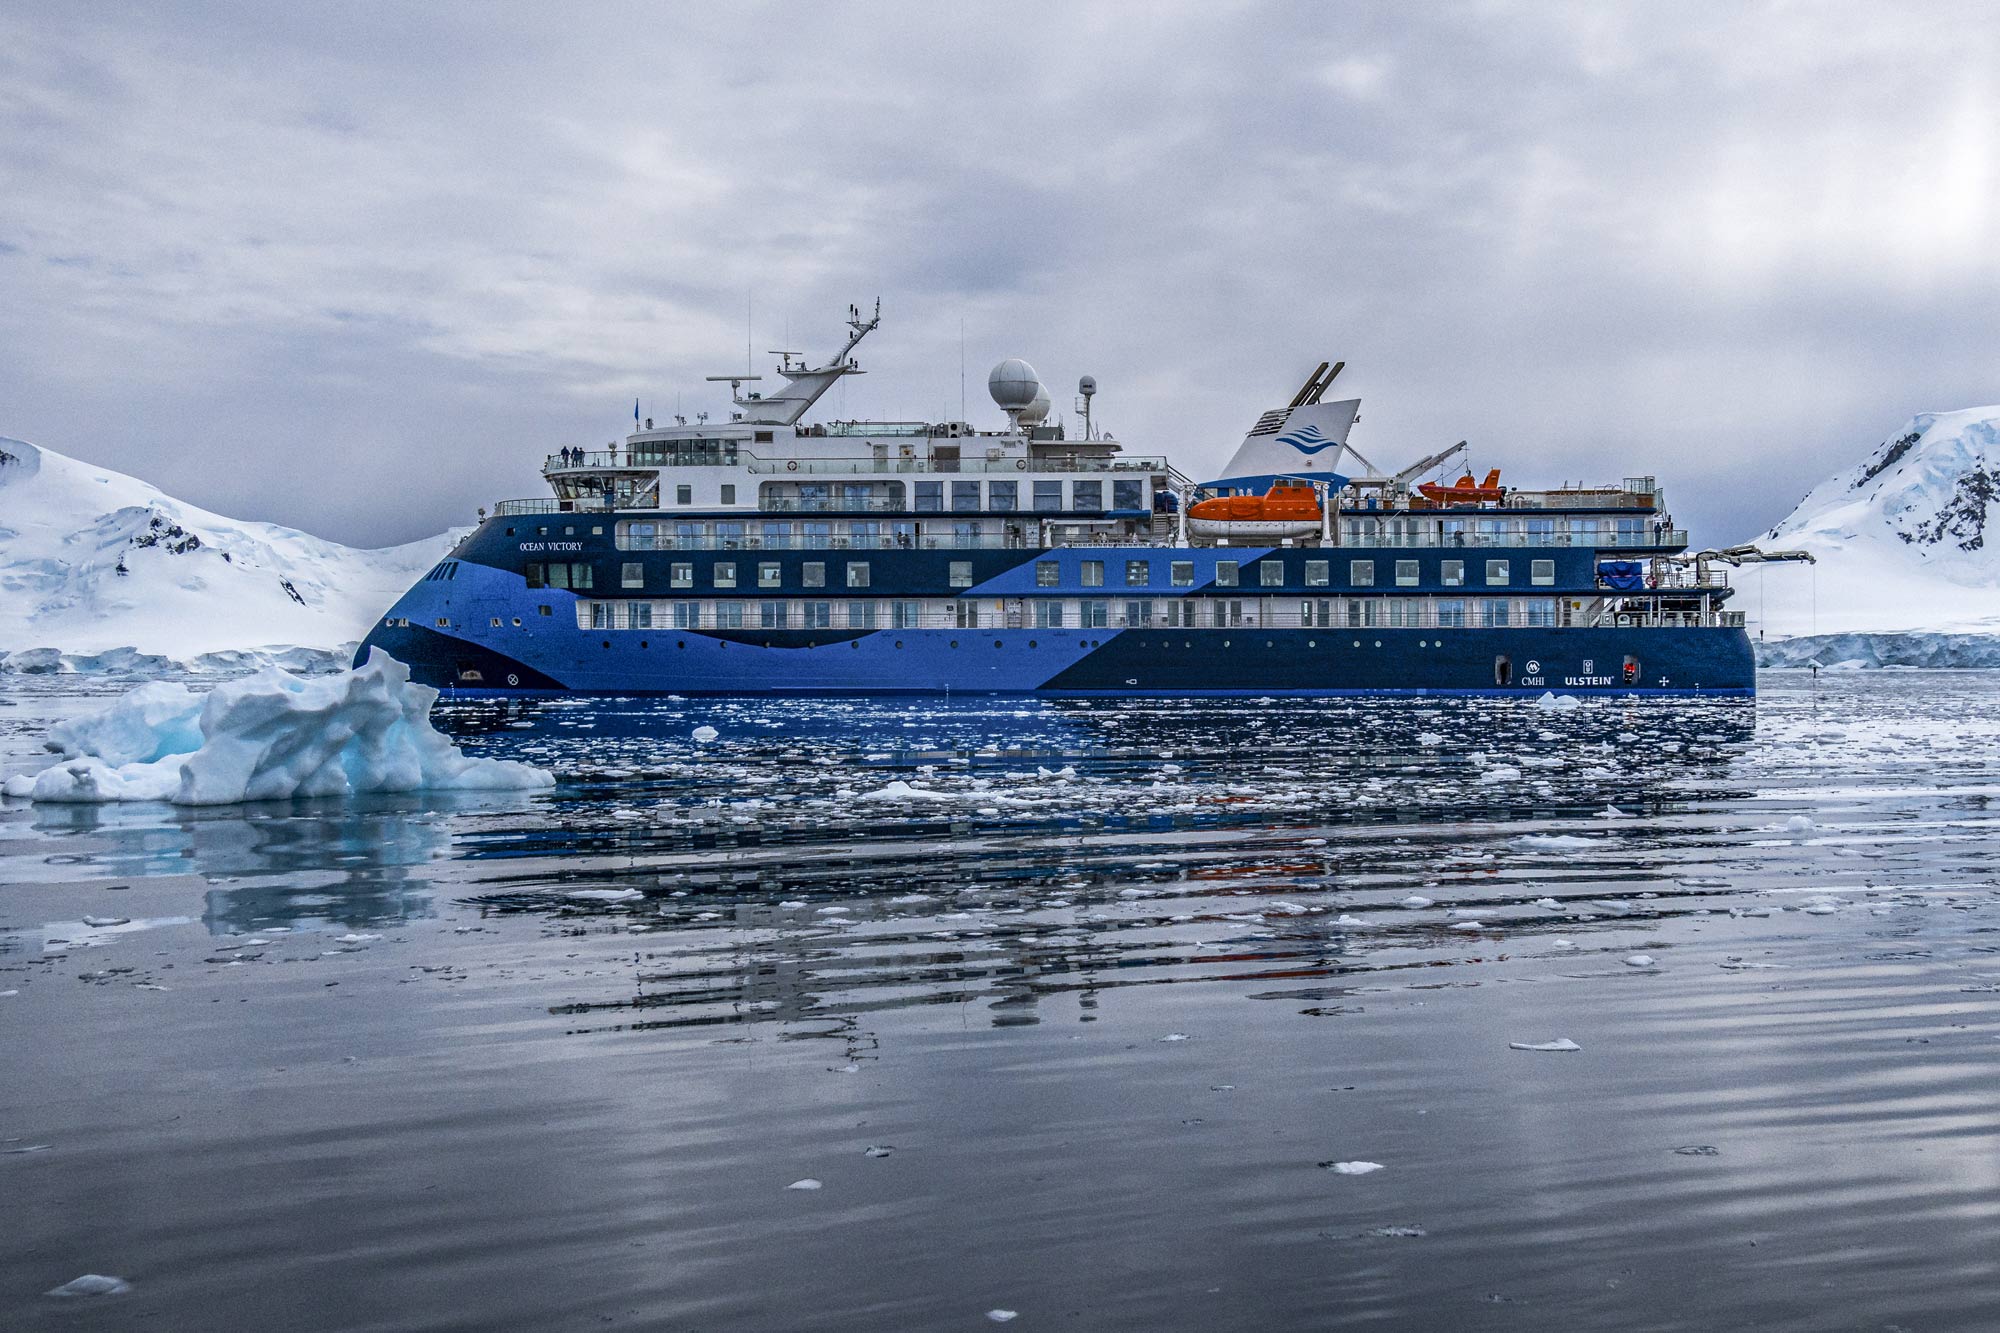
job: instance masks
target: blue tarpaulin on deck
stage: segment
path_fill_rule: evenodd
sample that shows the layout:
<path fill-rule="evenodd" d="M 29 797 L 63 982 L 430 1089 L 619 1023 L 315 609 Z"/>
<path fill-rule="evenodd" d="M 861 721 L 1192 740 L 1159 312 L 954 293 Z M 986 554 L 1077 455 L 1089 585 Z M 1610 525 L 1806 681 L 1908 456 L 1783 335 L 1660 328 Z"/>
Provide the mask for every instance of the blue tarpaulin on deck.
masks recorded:
<path fill-rule="evenodd" d="M 1612 589 L 1630 591 L 1644 590 L 1645 584 L 1645 566 L 1641 561 L 1607 560 L 1598 562 L 1597 570 L 1599 577 L 1606 586 Z"/>

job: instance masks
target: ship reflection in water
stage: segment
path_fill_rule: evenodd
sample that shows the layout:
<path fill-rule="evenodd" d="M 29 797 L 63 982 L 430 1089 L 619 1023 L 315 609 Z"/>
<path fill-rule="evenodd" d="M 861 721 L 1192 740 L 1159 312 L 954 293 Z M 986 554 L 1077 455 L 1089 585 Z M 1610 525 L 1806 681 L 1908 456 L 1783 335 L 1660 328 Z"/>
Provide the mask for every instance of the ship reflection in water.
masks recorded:
<path fill-rule="evenodd" d="M 1518 700 L 954 701 L 553 700 L 446 705 L 442 720 L 471 750 L 555 767 L 553 793 L 213 809 L 10 807 L 0 815 L 2 1021 L 28 1023 L 9 1132 L 51 1145 L 4 1168 L 36 1250 L 0 1260 L 0 1323 L 79 1271 L 120 1272 L 159 1318 L 317 1327 L 448 1322 L 878 1328 L 978 1323 L 989 1308 L 1087 1327 L 1969 1326 L 2000 1300 L 1982 1179 L 2000 1131 L 1982 1092 L 2000 1072 L 2000 902 L 1991 883 L 2000 680 L 1976 673 L 1767 678 L 1759 703 L 1612 701 L 1541 709 Z M 297 1260 L 282 1291 L 254 1279 L 263 1233 L 330 1258 Z M 347 1263 L 361 1251 L 372 1287 L 423 1272 L 414 1309 L 356 1295 Z M 312 1184 L 256 1204 L 227 1182 L 303 1163 Z M 125 1202 L 113 1223 L 73 1206 L 114 1189 Z"/>

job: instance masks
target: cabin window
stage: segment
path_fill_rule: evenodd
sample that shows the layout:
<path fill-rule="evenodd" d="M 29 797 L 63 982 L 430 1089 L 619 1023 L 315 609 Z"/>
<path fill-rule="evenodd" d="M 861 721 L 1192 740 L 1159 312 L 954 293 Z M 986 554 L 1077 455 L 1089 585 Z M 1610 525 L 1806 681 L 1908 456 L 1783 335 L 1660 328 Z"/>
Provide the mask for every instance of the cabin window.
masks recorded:
<path fill-rule="evenodd" d="M 644 567 L 642 562 L 623 562 L 621 573 L 621 586 L 625 588 L 644 588 Z"/>
<path fill-rule="evenodd" d="M 675 492 L 675 503 L 683 506 L 692 505 L 692 486 L 687 484 L 676 485 Z"/>
<path fill-rule="evenodd" d="M 913 629 L 920 628 L 922 623 L 922 603 L 917 601 L 897 601 L 892 603 L 892 624 L 895 629 Z"/>
<path fill-rule="evenodd" d="M 1037 599 L 1034 604 L 1034 623 L 1037 628 L 1062 628 L 1064 623 L 1064 603 L 1057 599 Z"/>
<path fill-rule="evenodd" d="M 696 629 L 699 625 L 699 602 L 679 601 L 671 604 L 673 627 L 680 629 Z"/>
<path fill-rule="evenodd" d="M 527 589 L 537 589 L 546 586 L 545 569 L 544 564 L 531 562 L 524 566 L 524 578 Z"/>
<path fill-rule="evenodd" d="M 552 616 L 552 606 L 549 604 L 539 604 L 538 609 L 539 615 L 546 617 Z"/>
<path fill-rule="evenodd" d="M 915 496 L 914 507 L 915 512 L 943 512 L 943 483 L 938 481 L 916 481 L 914 485 Z"/>
<path fill-rule="evenodd" d="M 1103 560 L 1081 560 L 1081 585 L 1087 587 L 1104 587 L 1105 566 Z"/>
<path fill-rule="evenodd" d="M 1117 510 L 1126 510 L 1141 511 L 1145 509 L 1143 483 L 1135 480 L 1119 480 L 1112 483 L 1113 497 L 1112 509 Z"/>
<path fill-rule="evenodd" d="M 736 501 L 736 486 L 732 483 L 725 483 L 720 486 L 720 503 L 724 505 L 734 505 Z"/>
<path fill-rule="evenodd" d="M 670 586 L 674 588 L 688 588 L 693 586 L 692 563 L 673 563 L 670 567 Z"/>
<path fill-rule="evenodd" d="M 851 629 L 875 629 L 877 616 L 876 604 L 872 601 L 851 601 L 847 603 L 846 620 L 847 627 Z"/>
<path fill-rule="evenodd" d="M 954 512 L 977 512 L 980 508 L 980 483 L 976 481 L 956 481 L 951 483 L 952 493 L 952 508 Z"/>
<path fill-rule="evenodd" d="M 1395 579 L 1397 586 L 1407 587 L 1416 586 L 1420 583 L 1420 568 L 1418 560 L 1396 560 L 1395 565 Z"/>
<path fill-rule="evenodd" d="M 954 603 L 954 623 L 958 629 L 976 629 L 979 624 L 977 602 L 970 600 L 959 600 Z"/>
<path fill-rule="evenodd" d="M 1098 512 L 1103 510 L 1103 482 L 1094 480 L 1071 482 L 1071 507 L 1073 511 L 1084 512 Z"/>
<path fill-rule="evenodd" d="M 1062 481 L 1035 481 L 1032 485 L 1033 503 L 1035 512 L 1047 513 L 1060 511 L 1062 506 Z"/>
<path fill-rule="evenodd" d="M 1308 560 L 1305 565 L 1305 581 L 1307 586 L 1316 587 L 1325 587 L 1330 585 L 1330 562 L 1325 560 Z"/>
<path fill-rule="evenodd" d="M 1538 559 L 1531 561 L 1531 584 L 1538 586 L 1549 586 L 1555 583 L 1555 561 L 1551 559 Z"/>
<path fill-rule="evenodd" d="M 1443 586 L 1450 587 L 1462 586 L 1464 582 L 1464 560 L 1443 560 L 1440 565 L 1440 581 Z"/>
<path fill-rule="evenodd" d="M 622 521 L 615 526 L 615 543 L 622 550 L 652 550 L 657 548 L 657 535 L 658 527 L 654 522 L 636 521 Z"/>
<path fill-rule="evenodd" d="M 1079 624 L 1086 628 L 1108 628 L 1108 603 L 1100 600 L 1092 600 L 1079 603 Z"/>
<path fill-rule="evenodd" d="M 864 561 L 849 561 L 845 567 L 846 586 L 850 588 L 866 588 L 870 586 L 870 564 Z"/>
<path fill-rule="evenodd" d="M 1234 560 L 1217 560 L 1214 582 L 1217 586 L 1226 587 L 1239 586 L 1239 562 Z"/>
<path fill-rule="evenodd" d="M 1244 604 L 1239 600 L 1218 601 L 1214 606 L 1215 622 L 1216 627 L 1227 627 L 1240 626 L 1245 623 Z"/>
<path fill-rule="evenodd" d="M 1485 580 L 1488 586 L 1504 586 L 1510 583 L 1510 561 L 1503 559 L 1490 559 L 1486 561 Z"/>
<path fill-rule="evenodd" d="M 1153 605 L 1151 601 L 1127 601 L 1124 605 L 1124 623 L 1126 627 L 1137 628 L 1151 626 Z"/>
<path fill-rule="evenodd" d="M 1036 561 L 1036 587 L 1057 587 L 1060 582 L 1060 566 L 1058 561 L 1052 560 Z"/>
<path fill-rule="evenodd" d="M 772 443 L 774 439 L 774 432 L 770 430 L 754 430 L 752 442 L 766 444 Z"/>
<path fill-rule="evenodd" d="M 993 481 L 988 484 L 989 509 L 998 512 L 1011 512 L 1018 509 L 1018 481 Z"/>
<path fill-rule="evenodd" d="M 760 604 L 760 627 L 766 629 L 784 629 L 788 627 L 788 604 L 780 601 L 767 601 Z"/>
<path fill-rule="evenodd" d="M 712 584 L 718 588 L 735 588 L 737 584 L 737 565 L 733 562 L 719 562 L 712 566 Z"/>
<path fill-rule="evenodd" d="M 1522 609 L 1524 613 L 1523 623 L 1532 627 L 1555 627 L 1557 623 L 1557 605 L 1554 599 L 1544 598 L 1525 599 Z"/>
<path fill-rule="evenodd" d="M 802 603 L 803 627 L 809 629 L 825 629 L 831 627 L 831 616 L 830 603 L 821 601 Z"/>
<path fill-rule="evenodd" d="M 1267 560 L 1259 563 L 1259 584 L 1264 587 L 1279 587 L 1285 584 L 1285 570 L 1281 561 Z"/>
<path fill-rule="evenodd" d="M 1150 581 L 1150 563 L 1144 560 L 1127 560 L 1125 567 L 1125 585 L 1129 587 L 1146 587 Z"/>
<path fill-rule="evenodd" d="M 1487 627 L 1507 627 L 1511 622 L 1511 599 L 1501 598 L 1483 599 L 1483 624 Z"/>
<path fill-rule="evenodd" d="M 744 614 L 742 602 L 733 601 L 720 601 L 714 604 L 714 625 L 720 629 L 743 629 Z"/>
<path fill-rule="evenodd" d="M 821 562 L 805 562 L 802 566 L 802 586 L 810 588 L 820 588 L 825 586 L 825 564 Z"/>
<path fill-rule="evenodd" d="M 949 565 L 948 586 L 954 588 L 970 588 L 973 583 L 973 569 L 971 561 L 951 561 Z"/>
<path fill-rule="evenodd" d="M 599 601 L 589 602 L 590 627 L 594 629 L 609 629 L 613 627 L 613 617 L 614 609 L 611 603 Z"/>
<path fill-rule="evenodd" d="M 1374 582 L 1374 560 L 1351 560 L 1350 565 L 1350 585 L 1355 586 L 1372 586 Z"/>
<path fill-rule="evenodd" d="M 1461 599 L 1443 599 L 1436 602 L 1437 622 L 1440 627 L 1463 628 L 1466 623 L 1466 603 Z"/>
<path fill-rule="evenodd" d="M 1194 580 L 1194 563 L 1190 561 L 1170 561 L 1170 584 L 1176 587 L 1192 587 Z"/>

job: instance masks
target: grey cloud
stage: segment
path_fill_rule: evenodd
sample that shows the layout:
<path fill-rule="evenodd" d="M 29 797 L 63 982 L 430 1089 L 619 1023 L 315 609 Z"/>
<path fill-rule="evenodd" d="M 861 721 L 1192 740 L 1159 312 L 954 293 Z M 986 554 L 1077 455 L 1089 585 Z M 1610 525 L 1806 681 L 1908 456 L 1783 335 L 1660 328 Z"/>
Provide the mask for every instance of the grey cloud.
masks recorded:
<path fill-rule="evenodd" d="M 1099 376 L 1102 413 L 1130 444 L 1200 472 L 1323 354 L 1351 362 L 1341 387 L 1367 399 L 1357 441 L 1389 461 L 1462 437 L 1524 482 L 1656 472 L 1703 537 L 1746 536 L 1914 411 L 1998 400 L 1989 323 L 2000 284 L 1994 21 L 1982 7 L 1216 5 L 609 7 L 188 6 L 16 8 L 0 32 L 0 429 L 139 473 L 193 500 L 355 541 L 399 541 L 465 518 L 473 504 L 536 490 L 534 463 L 555 443 L 610 439 L 633 401 L 721 408 L 702 376 L 742 364 L 746 296 L 754 307 L 754 347 L 824 348 L 847 302 L 883 295 L 887 319 L 835 410 L 916 416 L 957 410 L 962 322 L 975 413 L 992 360 L 1025 354 L 1066 401 L 1077 373 Z"/>

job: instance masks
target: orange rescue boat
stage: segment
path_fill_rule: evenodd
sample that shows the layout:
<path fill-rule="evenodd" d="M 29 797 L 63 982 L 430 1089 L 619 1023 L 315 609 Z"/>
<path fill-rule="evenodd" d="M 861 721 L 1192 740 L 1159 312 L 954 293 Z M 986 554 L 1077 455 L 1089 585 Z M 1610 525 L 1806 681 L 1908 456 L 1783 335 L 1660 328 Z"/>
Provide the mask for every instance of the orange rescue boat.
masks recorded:
<path fill-rule="evenodd" d="M 1506 488 L 1499 484 L 1500 469 L 1496 468 L 1489 471 L 1483 483 L 1476 483 L 1471 473 L 1463 474 L 1456 484 L 1448 486 L 1438 483 L 1423 483 L 1416 488 L 1424 497 L 1440 504 L 1459 504 L 1501 501 L 1504 497 Z"/>
<path fill-rule="evenodd" d="M 1190 533 L 1197 536 L 1275 538 L 1304 536 L 1319 531 L 1323 515 L 1315 487 L 1301 482 L 1278 480 L 1263 496 L 1234 496 L 1213 498 L 1195 503 L 1188 511 Z"/>

